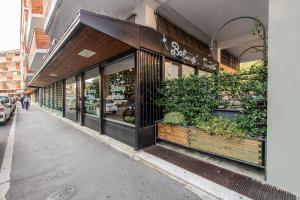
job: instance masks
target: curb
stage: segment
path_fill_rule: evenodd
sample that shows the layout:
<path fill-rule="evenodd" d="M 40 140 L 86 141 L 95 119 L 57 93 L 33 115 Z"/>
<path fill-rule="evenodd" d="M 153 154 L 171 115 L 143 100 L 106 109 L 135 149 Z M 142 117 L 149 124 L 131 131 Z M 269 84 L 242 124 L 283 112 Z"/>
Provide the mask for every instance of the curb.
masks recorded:
<path fill-rule="evenodd" d="M 18 109 L 16 109 L 10 131 L 8 136 L 7 143 L 5 150 L 5 152 L 2 165 L 1 167 L 0 176 L 0 200 L 6 200 L 6 195 L 9 189 L 10 185 L 10 179 L 12 163 L 13 152 L 14 146 L 14 142 L 16 129 L 16 125 L 17 115 Z"/>

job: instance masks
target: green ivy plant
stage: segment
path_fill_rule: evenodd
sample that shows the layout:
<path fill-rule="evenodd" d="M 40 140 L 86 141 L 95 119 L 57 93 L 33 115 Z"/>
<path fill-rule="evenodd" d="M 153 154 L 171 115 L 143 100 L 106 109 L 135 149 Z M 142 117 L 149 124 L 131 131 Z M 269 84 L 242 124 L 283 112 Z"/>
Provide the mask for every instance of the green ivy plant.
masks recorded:
<path fill-rule="evenodd" d="M 213 76 L 190 76 L 190 77 L 174 79 L 165 81 L 162 87 L 159 91 L 160 95 L 160 98 L 157 103 L 163 110 L 165 113 L 174 112 L 178 112 L 182 113 L 185 117 L 187 125 L 195 125 L 196 121 L 196 118 L 200 118 L 206 121 L 211 117 L 211 111 L 218 106 L 219 100 L 219 92 L 218 94 L 216 83 Z"/>
<path fill-rule="evenodd" d="M 164 81 L 162 87 L 159 91 L 160 97 L 156 104 L 161 107 L 165 113 L 176 112 L 182 113 L 185 118 L 185 125 L 192 126 L 204 129 L 211 133 L 215 130 L 217 135 L 242 136 L 246 135 L 256 137 L 266 136 L 267 128 L 267 69 L 266 62 L 262 61 L 252 66 L 246 70 L 241 70 L 234 74 L 228 74 L 224 73 L 214 74 L 210 76 L 193 76 Z M 239 102 L 240 113 L 232 123 L 226 120 L 213 118 L 212 111 L 221 106 L 225 108 L 232 108 L 232 102 Z M 227 129 L 215 128 L 218 125 L 228 127 Z M 212 126 L 209 130 L 208 126 Z"/>
<path fill-rule="evenodd" d="M 238 125 L 236 123 L 224 118 L 220 117 L 214 117 L 207 121 L 204 121 L 200 119 L 198 119 L 196 126 L 196 128 L 198 128 L 212 135 L 218 135 L 224 137 L 245 137 L 246 135 L 246 133 L 239 129 Z"/>
<path fill-rule="evenodd" d="M 165 114 L 163 121 L 163 123 L 175 125 L 184 125 L 186 124 L 185 117 L 182 113 L 178 112 L 172 112 Z"/>
<path fill-rule="evenodd" d="M 252 136 L 265 136 L 267 129 L 267 68 L 264 64 L 264 62 L 259 63 L 259 64 L 251 66 L 249 70 L 240 72 L 241 76 L 241 81 L 239 101 L 241 102 L 241 113 L 236 119 L 237 125 L 238 123 L 239 128 L 247 132 Z"/>

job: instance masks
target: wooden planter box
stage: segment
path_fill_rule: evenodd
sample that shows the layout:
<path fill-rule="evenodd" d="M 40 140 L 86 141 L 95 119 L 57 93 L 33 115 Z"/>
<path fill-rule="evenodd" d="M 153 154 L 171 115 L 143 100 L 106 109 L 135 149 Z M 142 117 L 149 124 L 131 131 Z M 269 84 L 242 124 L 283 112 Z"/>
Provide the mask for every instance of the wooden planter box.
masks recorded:
<path fill-rule="evenodd" d="M 191 148 L 199 150 L 234 159 L 260 166 L 263 166 L 263 141 L 255 139 L 245 138 L 234 137 L 226 138 L 219 136 L 215 135 L 211 135 L 205 132 L 198 129 L 191 128 L 189 131 L 189 144 Z"/>
<path fill-rule="evenodd" d="M 215 135 L 211 135 L 205 132 L 198 129 L 193 128 L 189 128 L 159 123 L 158 126 L 158 131 L 157 138 L 164 140 L 197 150 L 228 158 L 239 161 L 262 167 L 264 166 L 264 141 L 259 139 L 234 137 L 226 138 L 219 136 Z"/>
<path fill-rule="evenodd" d="M 189 130 L 189 129 L 184 127 L 173 125 L 158 123 L 158 133 L 157 137 L 160 139 L 175 143 L 180 145 L 189 146 L 188 134 Z"/>

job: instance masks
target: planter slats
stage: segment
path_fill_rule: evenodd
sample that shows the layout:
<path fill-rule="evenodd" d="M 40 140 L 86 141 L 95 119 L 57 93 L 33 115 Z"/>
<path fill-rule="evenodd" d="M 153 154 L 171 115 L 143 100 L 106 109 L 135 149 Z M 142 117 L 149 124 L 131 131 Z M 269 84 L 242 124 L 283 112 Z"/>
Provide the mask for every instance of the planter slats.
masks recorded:
<path fill-rule="evenodd" d="M 159 124 L 159 135 L 160 139 L 165 139 L 181 145 L 188 145 L 188 129 L 184 128 L 185 127 L 176 126 L 172 126 L 164 124 Z"/>
<path fill-rule="evenodd" d="M 226 138 L 219 136 L 215 135 L 211 135 L 205 132 L 198 129 L 193 128 L 189 128 L 178 126 L 174 126 L 166 124 L 158 123 L 158 138 L 164 140 L 188 147 L 194 149 L 233 159 L 260 166 L 263 166 L 263 142 L 265 141 L 249 138 L 240 138 L 236 137 Z"/>

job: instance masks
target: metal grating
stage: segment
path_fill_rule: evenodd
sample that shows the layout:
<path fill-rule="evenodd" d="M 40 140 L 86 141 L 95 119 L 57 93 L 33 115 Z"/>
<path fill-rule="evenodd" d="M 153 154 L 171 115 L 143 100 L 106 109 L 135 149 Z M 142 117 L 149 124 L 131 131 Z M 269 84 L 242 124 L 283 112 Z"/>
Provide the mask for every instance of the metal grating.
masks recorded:
<path fill-rule="evenodd" d="M 144 151 L 151 154 L 185 169 L 205 178 L 229 189 L 237 192 L 243 195 L 252 199 L 263 200 L 297 200 L 297 196 L 288 192 L 278 189 L 273 186 L 266 184 L 264 184 L 254 179 L 231 171 L 187 156 L 165 148 L 158 146 L 154 145 L 144 149 Z"/>

